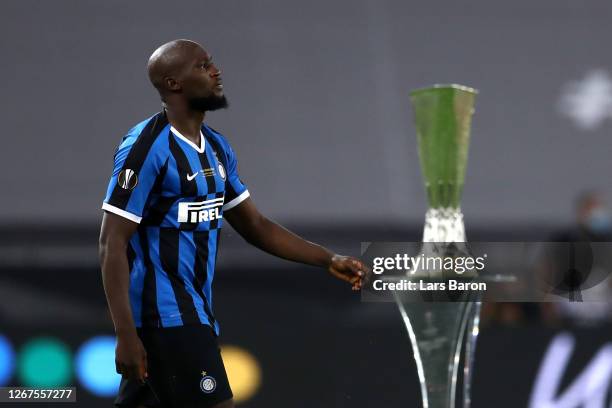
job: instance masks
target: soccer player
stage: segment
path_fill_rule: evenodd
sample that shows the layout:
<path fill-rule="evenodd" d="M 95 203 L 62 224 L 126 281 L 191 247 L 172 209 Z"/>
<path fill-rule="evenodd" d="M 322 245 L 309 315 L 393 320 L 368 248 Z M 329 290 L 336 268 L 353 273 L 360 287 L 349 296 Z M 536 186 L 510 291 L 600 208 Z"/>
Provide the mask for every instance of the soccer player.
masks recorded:
<path fill-rule="evenodd" d="M 148 60 L 148 76 L 162 99 L 162 111 L 134 126 L 122 140 L 114 156 L 114 169 L 102 207 L 104 211 L 100 236 L 100 256 L 104 289 L 117 336 L 116 369 L 123 377 L 115 405 L 123 407 L 150 406 L 192 408 L 216 407 L 221 408 L 233 407 L 232 395 L 217 343 L 219 327 L 213 313 L 211 288 L 221 227 L 225 219 L 250 244 L 281 258 L 325 268 L 333 275 L 350 283 L 355 290 L 360 289 L 367 268 L 358 259 L 334 254 L 322 246 L 306 241 L 259 213 L 238 173 L 236 156 L 225 137 L 204 123 L 205 112 L 227 107 L 220 72 L 211 57 L 198 43 L 187 40 L 175 40 L 160 46 Z"/>

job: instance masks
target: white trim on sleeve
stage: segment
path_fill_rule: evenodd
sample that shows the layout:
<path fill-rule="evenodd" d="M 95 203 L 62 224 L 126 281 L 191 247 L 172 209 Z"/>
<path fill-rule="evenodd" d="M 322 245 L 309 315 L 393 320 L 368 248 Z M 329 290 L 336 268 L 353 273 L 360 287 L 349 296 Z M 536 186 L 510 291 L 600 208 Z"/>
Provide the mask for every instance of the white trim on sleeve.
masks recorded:
<path fill-rule="evenodd" d="M 102 209 L 106 211 L 110 212 L 125 218 L 136 223 L 140 224 L 142 217 L 140 217 L 136 215 L 116 207 L 104 202 L 102 206 Z"/>
<path fill-rule="evenodd" d="M 227 211 L 233 208 L 250 196 L 249 190 L 245 190 L 245 191 L 235 198 L 223 206 L 223 211 Z"/>

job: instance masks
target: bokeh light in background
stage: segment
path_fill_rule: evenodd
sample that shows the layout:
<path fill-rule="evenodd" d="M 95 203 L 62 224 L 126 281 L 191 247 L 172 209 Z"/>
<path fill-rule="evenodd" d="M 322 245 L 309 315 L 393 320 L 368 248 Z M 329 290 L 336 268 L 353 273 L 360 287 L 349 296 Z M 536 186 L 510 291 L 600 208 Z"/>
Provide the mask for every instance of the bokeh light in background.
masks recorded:
<path fill-rule="evenodd" d="M 69 348 L 62 342 L 53 338 L 35 338 L 24 345 L 21 349 L 19 355 L 17 373 L 22 386 L 35 387 L 57 387 L 69 385 L 72 378 L 72 357 Z"/>
<path fill-rule="evenodd" d="M 115 395 L 118 389 L 121 378 L 116 372 L 115 363 L 115 338 L 111 336 L 99 336 L 91 339 L 84 343 L 77 352 L 75 359 L 75 368 L 78 379 L 91 393 L 101 397 L 110 397 Z"/>
<path fill-rule="evenodd" d="M 226 345 L 221 347 L 222 356 L 232 391 L 236 402 L 243 402 L 253 397 L 258 390 L 261 384 L 261 369 L 257 360 L 251 353 L 239 347 L 231 345 Z"/>
<path fill-rule="evenodd" d="M 0 386 L 6 385 L 11 378 L 15 362 L 15 353 L 11 344 L 7 338 L 1 335 L 0 336 Z"/>

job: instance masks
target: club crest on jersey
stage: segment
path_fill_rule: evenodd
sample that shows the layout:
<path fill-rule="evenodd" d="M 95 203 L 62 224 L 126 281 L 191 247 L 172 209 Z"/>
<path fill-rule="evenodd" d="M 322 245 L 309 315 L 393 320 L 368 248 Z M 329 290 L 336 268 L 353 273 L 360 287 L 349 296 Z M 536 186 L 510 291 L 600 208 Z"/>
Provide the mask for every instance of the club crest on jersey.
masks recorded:
<path fill-rule="evenodd" d="M 207 394 L 213 393 L 216 388 L 216 381 L 213 376 L 207 375 L 205 371 L 203 371 L 202 374 L 203 376 L 200 381 L 200 387 L 201 391 Z"/>
<path fill-rule="evenodd" d="M 224 197 L 217 198 L 198 202 L 178 202 L 178 223 L 194 223 L 210 221 L 222 218 L 220 209 L 223 205 L 224 201 Z"/>
<path fill-rule="evenodd" d="M 226 179 L 226 174 L 225 170 L 223 166 L 219 161 L 218 163 L 218 170 L 219 174 L 223 181 L 227 180 Z"/>
<path fill-rule="evenodd" d="M 126 190 L 133 190 L 138 183 L 138 177 L 134 170 L 130 169 L 124 169 L 120 171 L 118 176 L 117 181 L 120 187 Z"/>

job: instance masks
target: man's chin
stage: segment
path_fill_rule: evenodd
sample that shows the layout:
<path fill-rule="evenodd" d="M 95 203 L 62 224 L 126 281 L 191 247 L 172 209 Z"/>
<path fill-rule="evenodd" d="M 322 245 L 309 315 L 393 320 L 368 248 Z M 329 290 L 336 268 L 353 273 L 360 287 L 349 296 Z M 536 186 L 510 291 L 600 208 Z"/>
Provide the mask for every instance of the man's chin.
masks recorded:
<path fill-rule="evenodd" d="M 229 106 L 227 99 L 223 93 L 216 95 L 203 98 L 198 98 L 190 100 L 189 103 L 190 109 L 201 112 L 213 111 L 228 108 Z"/>
<path fill-rule="evenodd" d="M 229 106 L 227 99 L 224 94 L 222 90 L 221 93 L 217 95 L 217 97 L 215 101 L 217 104 L 213 104 L 212 108 L 208 110 L 210 111 L 223 109 L 227 109 Z"/>

